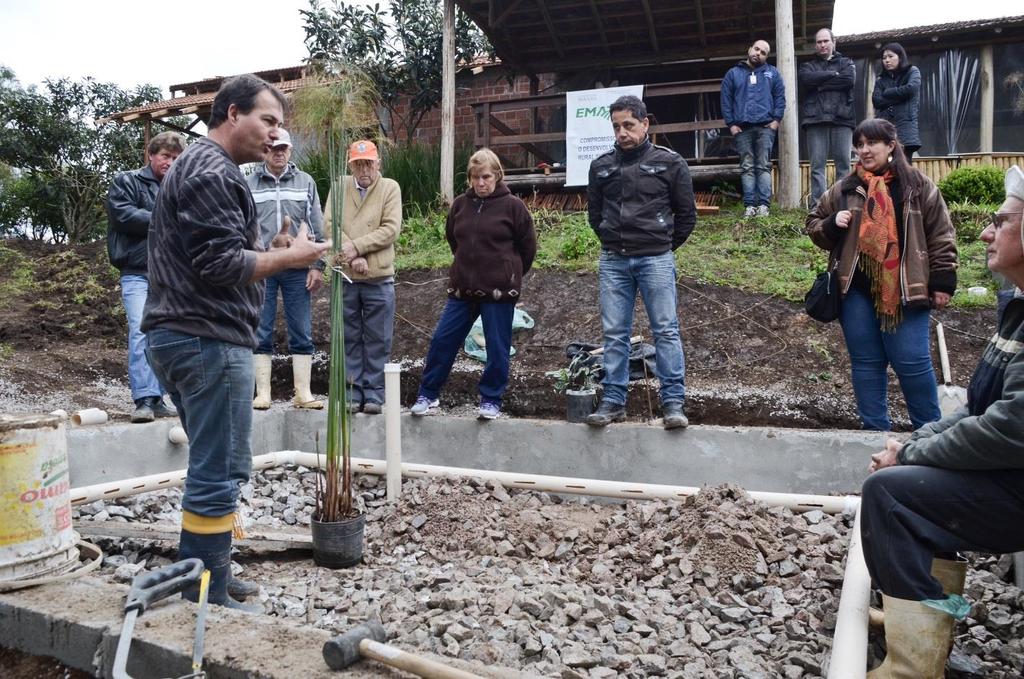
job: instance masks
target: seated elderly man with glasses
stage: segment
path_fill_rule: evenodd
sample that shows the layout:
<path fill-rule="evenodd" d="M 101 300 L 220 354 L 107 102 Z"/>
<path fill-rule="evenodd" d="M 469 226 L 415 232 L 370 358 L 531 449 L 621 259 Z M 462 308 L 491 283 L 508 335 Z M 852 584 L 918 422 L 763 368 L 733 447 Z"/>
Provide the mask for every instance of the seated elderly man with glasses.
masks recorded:
<path fill-rule="evenodd" d="M 942 678 L 955 622 L 965 618 L 971 607 L 962 596 L 967 564 L 956 553 L 960 550 L 1006 553 L 1024 550 L 1024 291 L 1024 172 L 1014 165 L 1005 175 L 1006 199 L 980 236 L 987 246 L 989 268 L 1013 282 L 1017 288 L 979 362 L 970 383 L 967 406 L 939 420 L 918 428 L 904 443 L 890 437 L 884 450 L 872 456 L 870 475 L 862 487 L 861 530 L 867 564 L 873 580 L 883 594 L 887 656 L 882 665 L 867 676 L 879 679 L 894 677 Z"/>

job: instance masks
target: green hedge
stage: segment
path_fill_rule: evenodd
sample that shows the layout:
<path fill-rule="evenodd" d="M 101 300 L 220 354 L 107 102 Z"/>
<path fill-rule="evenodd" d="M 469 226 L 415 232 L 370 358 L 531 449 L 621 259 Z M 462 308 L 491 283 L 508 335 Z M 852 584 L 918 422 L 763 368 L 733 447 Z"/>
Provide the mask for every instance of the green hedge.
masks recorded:
<path fill-rule="evenodd" d="M 944 179 L 940 181 L 938 186 L 947 203 L 1000 204 L 1004 199 L 1004 171 L 990 164 L 980 166 L 962 167 L 955 170 Z"/>

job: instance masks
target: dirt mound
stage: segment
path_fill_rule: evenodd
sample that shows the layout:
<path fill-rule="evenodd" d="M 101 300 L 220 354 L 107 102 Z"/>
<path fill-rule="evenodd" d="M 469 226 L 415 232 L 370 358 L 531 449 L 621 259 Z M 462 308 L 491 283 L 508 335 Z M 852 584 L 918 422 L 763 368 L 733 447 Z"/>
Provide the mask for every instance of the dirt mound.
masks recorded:
<path fill-rule="evenodd" d="M 798 305 L 772 296 L 679 280 L 679 314 L 687 361 L 687 413 L 692 423 L 820 428 L 858 428 L 845 349 L 838 324 L 822 325 L 810 320 Z M 126 328 L 116 272 L 108 263 L 103 242 L 71 247 L 4 240 L 0 254 L 0 411 L 17 412 L 98 406 L 126 419 L 130 404 L 126 376 Z M 554 392 L 552 379 L 543 374 L 566 364 L 564 348 L 570 341 L 602 341 L 596 274 L 541 270 L 528 275 L 522 305 L 536 321 L 534 329 L 517 333 L 509 388 L 503 410 L 514 417 L 564 418 L 564 398 Z M 413 402 L 429 340 L 445 301 L 443 271 L 401 271 L 396 280 L 397 309 L 392 359 L 405 365 L 402 382 L 403 403 Z M 955 379 L 965 383 L 995 323 L 993 310 L 949 310 L 934 315 L 945 324 Z M 476 405 L 480 364 L 468 359 L 459 361 L 440 396 L 446 411 Z M 314 298 L 314 342 L 319 352 L 314 363 L 313 390 L 325 394 L 328 382 L 329 302 L 326 288 Z M 628 411 L 632 419 L 652 419 L 659 416 L 656 379 L 631 383 Z M 274 398 L 291 398 L 292 381 L 287 356 L 275 360 Z M 897 427 L 908 428 L 895 376 L 889 388 Z M 633 333 L 648 336 L 650 328 L 639 303 Z M 282 317 L 276 332 L 277 347 L 284 352 L 287 340 Z"/>

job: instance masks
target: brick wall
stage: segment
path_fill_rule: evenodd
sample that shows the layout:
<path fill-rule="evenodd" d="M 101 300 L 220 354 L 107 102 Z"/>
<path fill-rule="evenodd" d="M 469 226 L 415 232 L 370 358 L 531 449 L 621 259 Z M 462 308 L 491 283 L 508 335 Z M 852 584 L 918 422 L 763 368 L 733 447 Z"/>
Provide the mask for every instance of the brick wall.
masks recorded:
<path fill-rule="evenodd" d="M 471 145 L 475 137 L 477 124 L 472 105 L 477 102 L 503 100 L 530 95 L 529 79 L 525 76 L 518 76 L 510 83 L 500 68 L 488 68 L 476 76 L 468 71 L 458 74 L 456 83 L 455 135 L 457 145 L 464 144 Z M 441 131 L 441 116 L 439 106 L 425 115 L 412 137 L 416 141 L 427 143 L 436 143 L 440 141 Z M 494 113 L 495 117 L 519 133 L 529 133 L 530 109 Z M 554 74 L 542 74 L 539 79 L 539 92 L 550 93 L 558 90 L 553 88 Z M 397 115 L 393 121 L 396 125 L 395 136 L 399 141 L 407 139 L 405 130 L 399 123 Z M 396 109 L 398 115 L 407 116 L 408 102 L 400 102 Z M 512 146 L 502 150 L 511 150 Z"/>

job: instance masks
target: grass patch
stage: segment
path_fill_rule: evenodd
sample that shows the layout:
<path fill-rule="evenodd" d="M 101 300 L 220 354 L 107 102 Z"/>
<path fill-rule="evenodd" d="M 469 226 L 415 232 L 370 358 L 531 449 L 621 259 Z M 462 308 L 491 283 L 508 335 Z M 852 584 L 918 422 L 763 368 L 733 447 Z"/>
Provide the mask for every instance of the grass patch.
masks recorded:
<path fill-rule="evenodd" d="M 35 271 L 31 260 L 23 254 L 0 243 L 0 271 L 4 271 L 0 283 L 0 309 L 6 308 L 15 298 L 32 291 L 35 285 Z"/>
<path fill-rule="evenodd" d="M 0 343 L 0 364 L 4 363 L 10 359 L 14 354 L 14 347 L 7 343 Z"/>
<path fill-rule="evenodd" d="M 760 294 L 773 295 L 795 302 L 802 301 L 814 278 L 827 265 L 827 253 L 817 248 L 803 232 L 806 212 L 802 210 L 778 210 L 768 217 L 742 219 L 743 205 L 733 203 L 724 207 L 717 215 L 701 216 L 689 241 L 675 253 L 679 273 L 702 283 L 733 287 Z M 597 271 L 600 243 L 588 224 L 586 213 L 567 213 L 540 210 L 533 213 L 538 239 L 537 268 L 574 271 Z M 951 215 L 957 227 L 960 257 L 958 284 L 962 291 L 953 298 L 953 305 L 964 307 L 991 306 L 995 297 L 967 297 L 967 287 L 982 285 L 994 290 L 996 285 L 986 266 L 985 245 L 977 238 L 995 206 L 957 204 L 950 207 Z M 406 219 L 397 246 L 396 266 L 400 269 L 444 268 L 451 264 L 451 255 L 444 237 L 445 213 L 434 212 Z"/>

